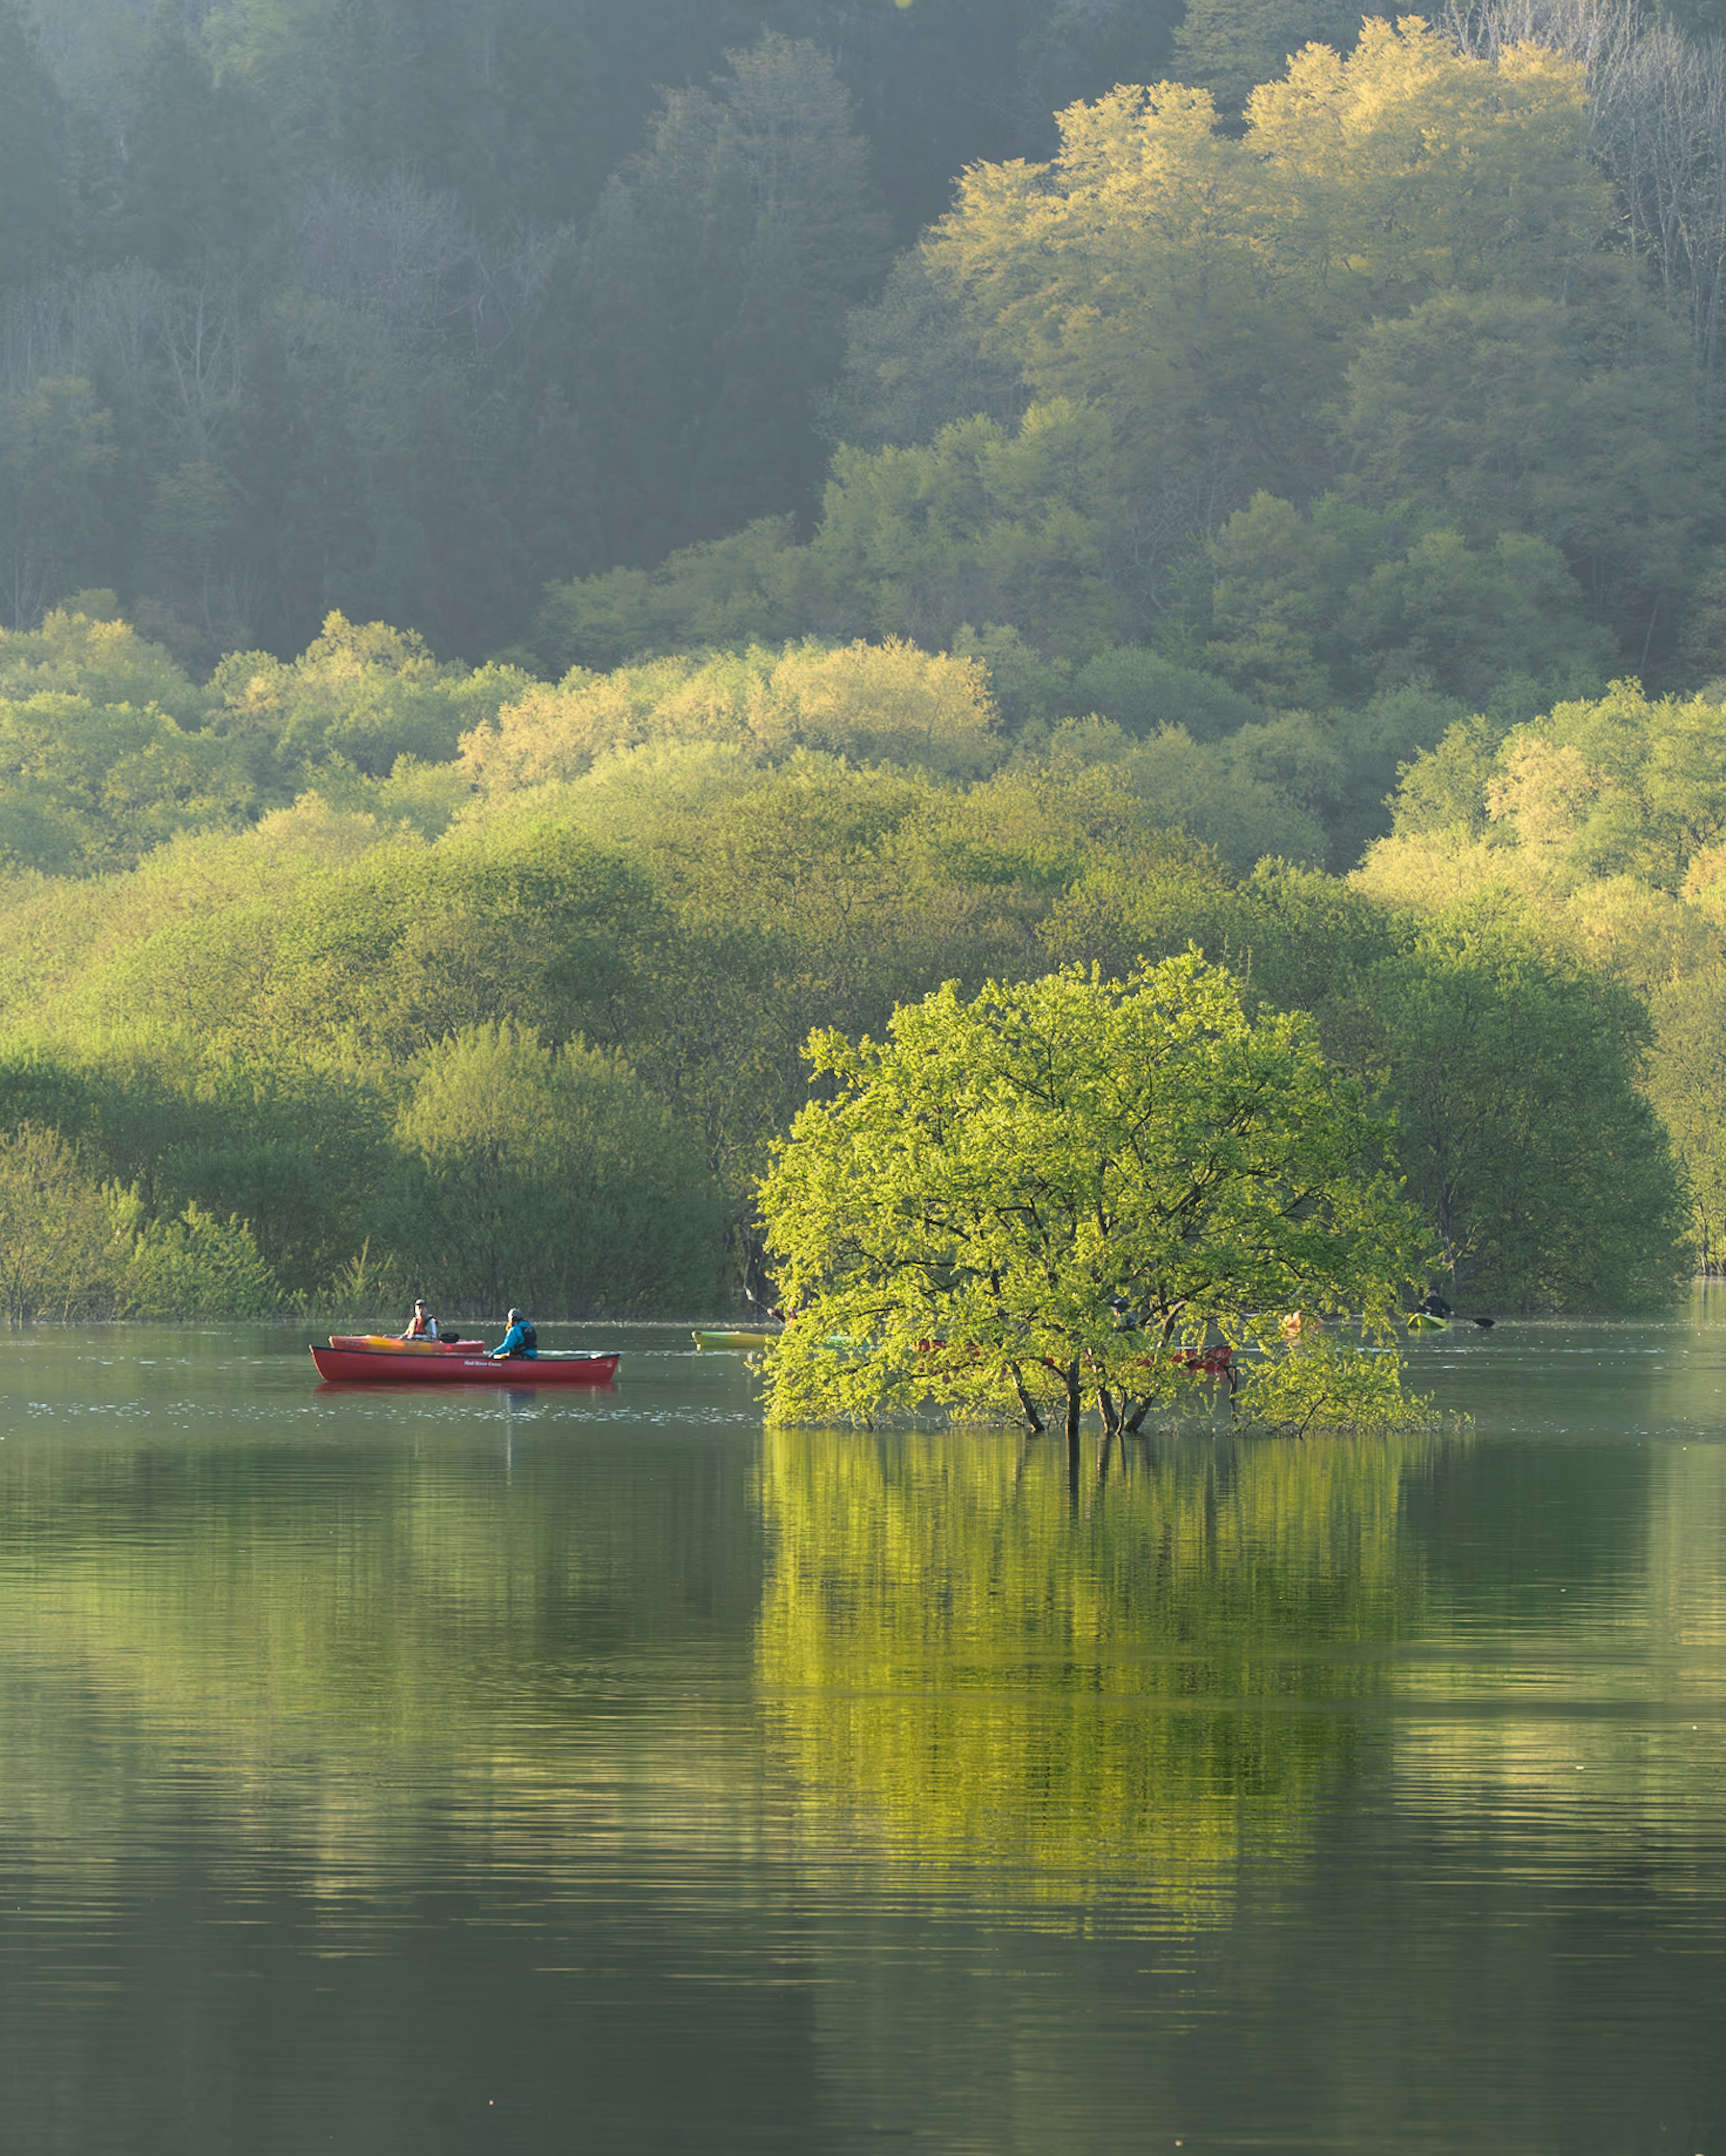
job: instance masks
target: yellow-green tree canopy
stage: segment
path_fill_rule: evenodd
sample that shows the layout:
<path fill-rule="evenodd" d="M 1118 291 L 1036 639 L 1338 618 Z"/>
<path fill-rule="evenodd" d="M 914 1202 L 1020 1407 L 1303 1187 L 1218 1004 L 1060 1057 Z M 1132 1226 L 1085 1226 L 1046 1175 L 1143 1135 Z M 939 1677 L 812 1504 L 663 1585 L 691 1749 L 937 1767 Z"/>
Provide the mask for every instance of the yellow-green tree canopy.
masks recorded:
<path fill-rule="evenodd" d="M 957 297 L 986 355 L 1012 362 L 1034 397 L 1089 399 L 1107 409 L 1134 477 L 1169 484 L 1166 459 L 1271 455 L 1292 469 L 1315 449 L 1313 400 L 1332 391 L 1367 325 L 1445 292 L 1549 290 L 1607 229 L 1608 192 L 1586 162 L 1582 69 L 1554 52 L 1518 46 L 1491 61 L 1466 57 L 1422 20 L 1369 21 L 1349 58 L 1311 45 L 1251 99 L 1244 139 L 1220 135 L 1210 94 L 1172 84 L 1122 89 L 1061 115 L 1061 151 L 1054 164 L 978 166 L 965 175 L 956 209 L 924 243 L 931 273 Z"/>
<path fill-rule="evenodd" d="M 967 1003 L 953 983 L 895 1014 L 885 1044 L 818 1032 L 807 1054 L 836 1094 L 802 1111 L 761 1190 L 768 1244 L 796 1320 L 772 1353 L 772 1410 L 779 1419 L 866 1415 L 930 1399 L 960 1411 L 998 1411 L 1014 1398 L 1035 1422 L 1038 1395 L 1064 1402 L 1069 1442 L 1076 1441 L 1083 1393 L 1095 1392 L 1107 1426 L 1137 1427 L 1151 1403 L 1172 1399 L 1194 1373 L 1174 1358 L 1221 1340 L 1232 1349 L 1277 1340 L 1282 1312 L 1350 1313 L 1383 1330 L 1426 1258 L 1425 1236 L 1389 1173 L 1389 1129 L 1369 1112 L 1360 1089 L 1328 1065 L 1306 1018 L 1244 1014 L 1238 983 L 1192 951 L 1113 983 L 1076 967 L 1017 988 L 993 983 Z M 1384 1412 L 1395 1397 L 1394 1357 L 1281 1358 L 1254 1379 L 1268 1402 L 1322 1383 L 1332 1413 Z"/>
<path fill-rule="evenodd" d="M 580 778 L 598 757 L 627 748 L 660 743 L 703 743 L 736 747 L 753 761 L 776 763 L 804 747 L 864 762 L 887 760 L 962 775 L 989 769 L 1000 752 L 984 666 L 974 659 L 930 654 L 898 639 L 876 646 L 860 641 L 835 650 L 813 641 L 778 651 L 755 645 L 741 653 L 665 659 L 603 675 L 577 669 L 557 688 L 536 688 L 462 737 L 461 768 L 472 783 L 495 792 Z"/>
<path fill-rule="evenodd" d="M 1712 697 L 1649 696 L 1636 680 L 1620 680 L 1603 697 L 1559 702 L 1544 716 L 1498 734 L 1478 717 L 1453 726 L 1433 750 L 1419 754 L 1400 776 L 1392 838 L 1369 851 L 1364 872 L 1369 886 L 1395 897 L 1398 880 L 1415 873 L 1410 855 L 1453 859 L 1466 881 L 1496 880 L 1523 891 L 1552 911 L 1589 885 L 1627 878 L 1649 893 L 1688 900 L 1711 917 L 1712 861 L 1726 836 L 1726 710 Z"/>
<path fill-rule="evenodd" d="M 462 734 L 533 685 L 529 676 L 513 668 L 493 665 L 478 670 L 435 660 L 419 635 L 377 621 L 358 624 L 331 611 L 319 635 L 299 658 L 287 662 L 260 651 L 235 652 L 223 659 L 211 681 L 211 695 L 217 706 L 212 722 L 219 732 L 267 748 L 295 773 L 335 755 L 376 777 L 386 776 L 399 757 L 453 758 Z"/>

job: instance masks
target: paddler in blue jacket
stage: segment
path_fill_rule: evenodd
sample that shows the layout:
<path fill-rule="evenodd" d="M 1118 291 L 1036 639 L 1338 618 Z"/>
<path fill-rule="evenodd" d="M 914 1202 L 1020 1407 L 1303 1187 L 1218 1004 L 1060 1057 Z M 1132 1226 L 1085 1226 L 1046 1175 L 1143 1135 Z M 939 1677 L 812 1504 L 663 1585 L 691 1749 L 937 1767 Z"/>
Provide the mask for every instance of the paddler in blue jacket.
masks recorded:
<path fill-rule="evenodd" d="M 490 1360 L 515 1357 L 537 1359 L 537 1332 L 534 1327 L 520 1309 L 512 1307 L 507 1313 L 509 1328 L 498 1348 L 491 1351 Z"/>

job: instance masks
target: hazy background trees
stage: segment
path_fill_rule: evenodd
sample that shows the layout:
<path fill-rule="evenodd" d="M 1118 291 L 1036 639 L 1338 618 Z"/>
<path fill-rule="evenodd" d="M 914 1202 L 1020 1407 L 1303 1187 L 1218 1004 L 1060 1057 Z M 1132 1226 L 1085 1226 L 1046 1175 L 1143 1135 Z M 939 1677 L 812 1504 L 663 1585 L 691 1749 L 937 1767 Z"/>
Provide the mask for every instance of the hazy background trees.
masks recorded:
<path fill-rule="evenodd" d="M 1697 8 L 1648 20 L 1603 0 L 1497 0 L 1399 24 L 1273 0 L 653 0 L 628 12 L 565 0 L 0 0 L 0 1131 L 48 1132 L 121 1255 L 160 1229 L 152 1278 L 246 1281 L 249 1245 L 275 1291 L 308 1296 L 455 1241 L 454 1190 L 478 1220 L 484 1065 L 532 1124 L 587 1128 L 641 1209 L 614 1219 L 557 1147 L 485 1167 L 494 1210 L 525 1219 L 542 1170 L 612 1281 L 697 1281 L 747 1255 L 763 1148 L 804 1097 L 799 1045 L 816 1024 L 860 1032 L 938 985 L 1205 946 L 1274 1004 L 1313 1010 L 1328 1045 L 1425 1134 L 1404 1163 L 1465 1281 L 1508 1302 L 1635 1301 L 1723 1238 L 1717 1106 L 1726 566 L 1720 316 L 1726 246 L 1726 59 Z M 551 1306 L 604 1300 L 591 1276 L 535 1274 Z"/>
<path fill-rule="evenodd" d="M 331 608 L 419 631 L 446 658 L 521 648 L 557 666 L 713 639 L 712 609 L 686 595 L 633 622 L 585 583 L 768 527 L 817 550 L 731 602 L 722 634 L 910 633 L 937 641 L 1005 623 L 1049 654 L 1127 637 L 1184 659 L 1212 643 L 1210 544 L 1261 491 L 1310 516 L 1331 496 L 1380 516 L 1355 581 L 1442 529 L 1487 557 L 1504 533 L 1555 547 L 1616 665 L 1692 678 L 1726 643 L 1703 621 L 1721 490 L 1716 410 L 1726 258 L 1726 61 L 1699 20 L 1647 22 L 1605 0 L 1498 0 L 1415 30 L 1296 0 L 656 0 L 628 11 L 531 0 L 403 6 L 389 0 L 7 0 L 1 8 L 0 543 L 10 624 L 98 585 L 200 673 L 234 648 L 304 649 Z M 542 585 L 572 583 L 588 628 L 528 634 Z M 928 515 L 897 580 L 922 586 L 914 604 L 878 585 Z M 1393 603 L 1365 640 L 1394 644 L 1405 624 Z"/>

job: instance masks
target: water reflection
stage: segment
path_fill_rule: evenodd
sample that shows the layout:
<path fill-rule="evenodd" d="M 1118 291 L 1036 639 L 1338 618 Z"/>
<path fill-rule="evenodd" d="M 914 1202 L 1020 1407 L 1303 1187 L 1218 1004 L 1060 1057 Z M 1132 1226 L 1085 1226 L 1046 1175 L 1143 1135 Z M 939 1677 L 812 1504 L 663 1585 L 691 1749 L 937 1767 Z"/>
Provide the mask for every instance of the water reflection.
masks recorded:
<path fill-rule="evenodd" d="M 667 1648 L 744 1630 L 755 1609 L 756 1539 L 746 1467 L 711 1449 L 677 1460 L 675 1477 L 579 1441 L 579 1422 L 534 1395 L 460 1403 L 420 1419 L 404 1399 L 388 1409 L 384 1440 L 334 1446 L 16 1444 L 0 1453 L 0 1801 L 14 1830 L 39 1821 L 41 1861 L 110 1865 L 114 1846 L 174 1834 L 172 1813 L 196 1782 L 204 1836 L 303 1859 L 358 1884 L 372 1868 L 393 1887 L 403 1856 L 388 1837 L 405 1817 L 454 1816 L 447 1793 L 460 1789 L 467 1861 L 485 1861 L 533 1796 L 584 1792 L 569 1832 L 592 1832 L 593 1799 L 615 1811 L 664 1732 L 655 1696 L 629 1685 L 630 1666 Z M 124 1776 L 95 1770 L 109 1753 L 132 1763 Z M 574 1770 L 572 1746 L 592 1748 Z"/>
<path fill-rule="evenodd" d="M 1097 1461 L 1079 1510 L 1069 1504 L 1065 1455 L 1052 1445 L 953 1434 L 863 1440 L 852 1433 L 768 1432 L 762 1448 L 761 1492 L 771 1552 L 758 1640 L 758 1666 L 804 1830 L 815 1845 L 869 1840 L 883 1855 L 922 1869 L 946 1865 L 973 1891 L 980 1865 L 998 1871 L 994 1891 L 1095 1902 L 1213 1926 L 1229 1917 L 1246 1847 L 1291 1861 L 1306 1840 L 1315 1792 L 1354 1765 L 1359 1721 L 1319 1709 L 1384 1697 L 1395 1680 L 1379 1646 L 1419 1627 L 1426 1596 L 1418 1553 L 1397 1531 L 1404 1481 L 1435 1463 L 1444 1440 L 1210 1441 L 1128 1448 Z"/>
<path fill-rule="evenodd" d="M 874 2150 L 1131 2156 L 1149 2148 L 1726 2153 L 1726 1435 L 1718 1406 L 1726 1332 L 1703 1316 L 1662 1326 L 1518 1327 L 1423 1346 L 1420 1383 L 1477 1417 L 1471 1435 L 1401 1444 L 1199 1440 L 1086 1451 L 1075 1502 L 1062 1448 L 1003 1436 L 763 1433 L 747 1370 L 675 1345 L 630 1355 L 612 1397 L 314 1395 L 297 1342 L 112 1333 L 0 1341 L 0 2140 L 84 2156 L 449 2156 Z"/>

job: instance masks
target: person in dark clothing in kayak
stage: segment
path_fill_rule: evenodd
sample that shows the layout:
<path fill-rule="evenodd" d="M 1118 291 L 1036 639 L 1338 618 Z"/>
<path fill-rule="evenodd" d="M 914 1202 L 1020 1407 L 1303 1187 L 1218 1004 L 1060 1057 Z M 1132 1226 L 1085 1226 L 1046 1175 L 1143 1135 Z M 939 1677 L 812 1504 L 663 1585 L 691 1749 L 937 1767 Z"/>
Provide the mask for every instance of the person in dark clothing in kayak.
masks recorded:
<path fill-rule="evenodd" d="M 520 1309 L 512 1307 L 507 1313 L 509 1328 L 499 1346 L 491 1352 L 491 1360 L 514 1357 L 537 1359 L 537 1330 Z"/>
<path fill-rule="evenodd" d="M 1429 1291 L 1420 1306 L 1420 1311 L 1427 1316 L 1442 1319 L 1449 1319 L 1454 1315 L 1452 1307 L 1436 1289 Z"/>

